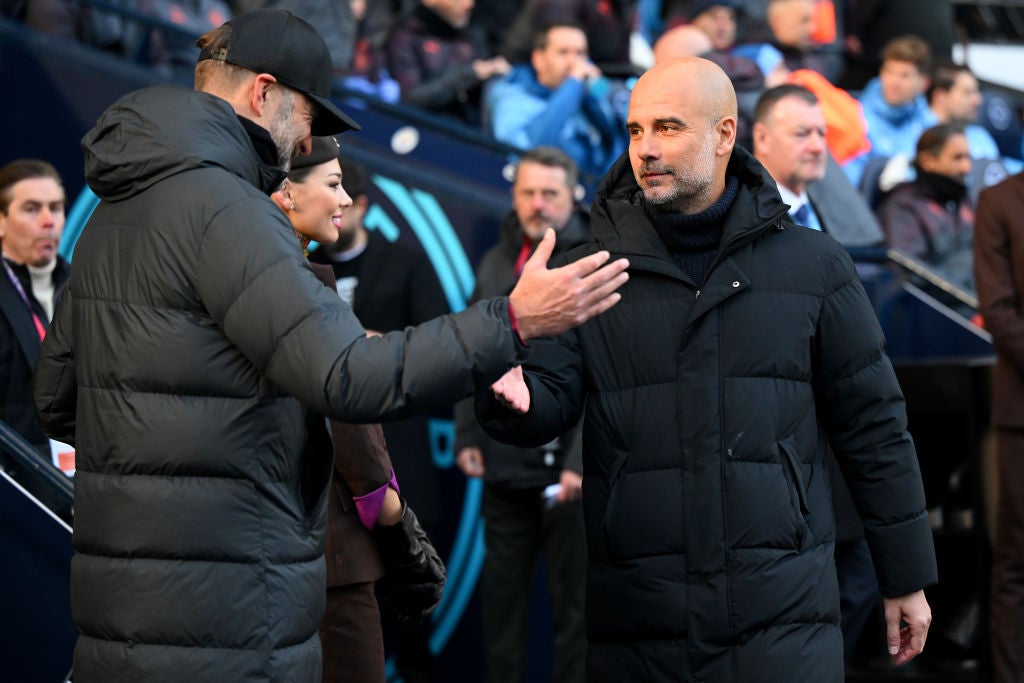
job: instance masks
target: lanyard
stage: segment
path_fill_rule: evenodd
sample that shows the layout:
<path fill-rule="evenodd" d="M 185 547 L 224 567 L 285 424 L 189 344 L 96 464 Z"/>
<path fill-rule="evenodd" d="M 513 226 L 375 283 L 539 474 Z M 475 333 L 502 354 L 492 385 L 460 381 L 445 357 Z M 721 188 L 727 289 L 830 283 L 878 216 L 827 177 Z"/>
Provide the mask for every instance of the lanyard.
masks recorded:
<path fill-rule="evenodd" d="M 31 316 L 38 335 L 41 342 L 45 338 L 46 330 L 42 322 L 31 303 L 20 281 L 15 274 L 5 258 L 0 257 L 0 261 L 2 261 L 8 277 L 18 293 L 23 302 L 27 307 Z"/>

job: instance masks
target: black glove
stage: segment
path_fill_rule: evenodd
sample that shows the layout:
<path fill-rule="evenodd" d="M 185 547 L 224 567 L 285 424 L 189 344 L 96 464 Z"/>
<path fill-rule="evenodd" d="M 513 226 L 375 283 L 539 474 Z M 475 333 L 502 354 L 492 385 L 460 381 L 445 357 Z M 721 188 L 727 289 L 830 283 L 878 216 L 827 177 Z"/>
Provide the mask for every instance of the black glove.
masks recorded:
<path fill-rule="evenodd" d="M 402 500 L 402 516 L 396 524 L 387 526 L 375 526 L 372 532 L 386 567 L 386 580 L 390 587 L 390 605 L 398 624 L 407 627 L 415 627 L 424 621 L 437 605 L 441 598 L 445 582 L 445 566 L 411 508 Z"/>

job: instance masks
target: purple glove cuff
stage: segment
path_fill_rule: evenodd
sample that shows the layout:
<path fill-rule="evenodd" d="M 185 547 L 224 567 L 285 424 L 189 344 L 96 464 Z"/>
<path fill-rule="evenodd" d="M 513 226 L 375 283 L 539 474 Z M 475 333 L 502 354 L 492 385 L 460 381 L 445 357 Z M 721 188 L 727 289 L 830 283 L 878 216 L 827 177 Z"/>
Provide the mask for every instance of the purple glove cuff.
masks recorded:
<path fill-rule="evenodd" d="M 353 497 L 359 519 L 365 528 L 372 529 L 378 520 L 388 488 L 394 489 L 396 493 L 401 494 L 393 468 L 392 470 L 391 479 L 384 485 L 362 496 Z"/>

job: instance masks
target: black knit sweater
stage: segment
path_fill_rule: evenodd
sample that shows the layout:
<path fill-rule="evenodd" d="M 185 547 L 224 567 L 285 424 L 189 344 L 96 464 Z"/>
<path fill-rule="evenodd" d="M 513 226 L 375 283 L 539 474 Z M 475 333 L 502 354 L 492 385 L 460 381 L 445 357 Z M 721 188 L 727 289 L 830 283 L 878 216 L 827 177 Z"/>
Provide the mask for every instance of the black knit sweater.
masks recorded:
<path fill-rule="evenodd" d="M 670 252 L 674 260 L 694 286 L 700 287 L 707 271 L 718 252 L 723 232 L 724 218 L 737 196 L 740 181 L 731 175 L 727 178 L 725 191 L 716 202 L 700 213 L 690 214 L 662 211 L 645 203 L 645 210 Z"/>

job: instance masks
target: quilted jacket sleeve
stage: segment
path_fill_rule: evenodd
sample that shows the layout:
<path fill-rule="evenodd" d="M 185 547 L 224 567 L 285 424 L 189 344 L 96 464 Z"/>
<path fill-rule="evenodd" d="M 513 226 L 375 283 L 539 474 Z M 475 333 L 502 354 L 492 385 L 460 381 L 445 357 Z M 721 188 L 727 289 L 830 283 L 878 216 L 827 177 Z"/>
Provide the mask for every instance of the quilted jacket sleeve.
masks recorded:
<path fill-rule="evenodd" d="M 505 298 L 486 300 L 458 314 L 438 318 L 413 328 L 370 339 L 349 307 L 317 281 L 298 246 L 292 230 L 283 215 L 268 216 L 263 202 L 238 202 L 220 213 L 206 228 L 200 244 L 196 292 L 209 313 L 230 340 L 269 381 L 322 415 L 348 422 L 368 422 L 398 417 L 471 395 L 476 384 L 493 382 L 516 361 L 516 349 Z"/>
<path fill-rule="evenodd" d="M 65 291 L 61 302 L 58 306 L 53 320 L 41 347 L 34 378 L 34 398 L 37 413 L 42 430 L 51 438 L 73 445 L 75 441 L 77 386 L 74 352 L 71 342 L 72 322 L 72 293 L 70 285 Z"/>
<path fill-rule="evenodd" d="M 834 450 L 863 522 L 883 595 L 892 597 L 916 591 L 937 581 L 936 561 L 917 456 L 908 431 L 904 398 L 889 359 L 884 352 L 884 335 L 847 253 L 837 247 L 818 323 L 815 377 L 818 399 Z"/>

